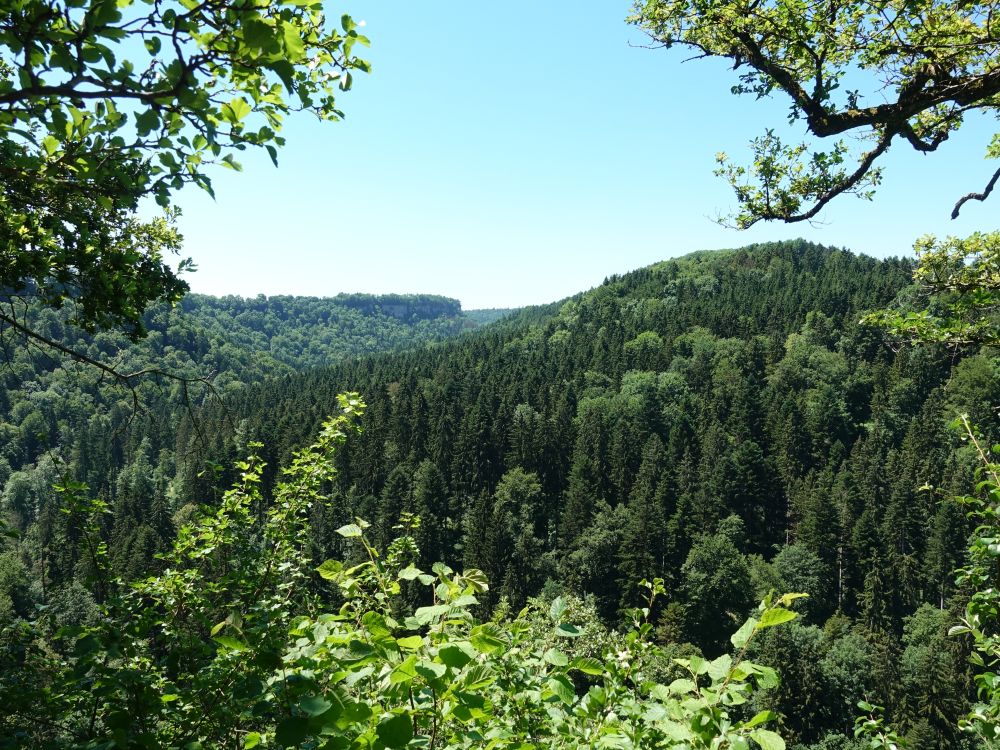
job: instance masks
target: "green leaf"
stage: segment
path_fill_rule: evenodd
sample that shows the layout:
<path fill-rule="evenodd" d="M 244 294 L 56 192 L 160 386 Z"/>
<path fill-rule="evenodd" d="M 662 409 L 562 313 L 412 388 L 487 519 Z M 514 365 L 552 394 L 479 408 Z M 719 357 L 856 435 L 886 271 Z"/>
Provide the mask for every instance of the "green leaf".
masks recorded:
<path fill-rule="evenodd" d="M 347 524 L 337 529 L 336 533 L 346 538 L 356 538 L 362 536 L 362 529 L 356 524 Z"/>
<path fill-rule="evenodd" d="M 758 713 L 741 727 L 744 729 L 750 729 L 766 722 L 776 720 L 779 716 L 774 712 L 769 710 L 765 710 Z"/>
<path fill-rule="evenodd" d="M 749 735 L 753 740 L 759 744 L 762 750 L 785 750 L 786 745 L 781 736 L 772 731 L 764 729 L 753 730 Z"/>
<path fill-rule="evenodd" d="M 728 654 L 724 654 L 709 663 L 708 674 L 713 681 L 721 681 L 729 674 L 732 667 L 732 657 Z"/>
<path fill-rule="evenodd" d="M 262 738 L 259 732 L 250 732 L 244 736 L 243 743 L 243 747 L 249 750 L 259 745 Z"/>
<path fill-rule="evenodd" d="M 788 622 L 797 618 L 798 614 L 790 610 L 779 608 L 773 608 L 764 612 L 756 629 L 763 629 L 779 625 Z"/>
<path fill-rule="evenodd" d="M 688 661 L 689 668 L 694 674 L 699 675 L 707 674 L 709 667 L 709 662 L 695 653 Z"/>
<path fill-rule="evenodd" d="M 756 618 L 750 617 L 730 638 L 731 642 L 735 648 L 742 649 L 749 640 L 758 624 Z"/>
<path fill-rule="evenodd" d="M 220 109 L 223 119 L 233 124 L 237 124 L 253 111 L 249 104 L 242 98 L 234 98 L 228 103 L 223 104 Z"/>
<path fill-rule="evenodd" d="M 411 564 L 399 571 L 398 576 L 399 580 L 405 580 L 410 581 L 416 579 L 418 576 L 423 575 L 423 571 L 415 567 Z"/>
<path fill-rule="evenodd" d="M 319 696 L 308 696 L 299 701 L 299 708 L 307 715 L 311 717 L 317 716 L 327 712 L 333 704 Z"/>
<path fill-rule="evenodd" d="M 213 640 L 221 645 L 228 650 L 233 651 L 242 651 L 247 650 L 248 646 L 238 639 L 232 636 L 224 635 L 214 637 Z"/>
<path fill-rule="evenodd" d="M 558 623 L 566 609 L 566 603 L 562 596 L 557 596 L 552 602 L 549 613 L 550 618 L 554 621 Z"/>
<path fill-rule="evenodd" d="M 154 130 L 159 126 L 160 120 L 159 115 L 155 109 L 151 108 L 135 117 L 137 132 L 140 137 L 144 137 Z"/>
<path fill-rule="evenodd" d="M 305 56 L 305 46 L 301 35 L 297 27 L 293 24 L 289 23 L 284 23 L 282 31 L 286 57 L 290 62 L 295 63 L 302 61 Z"/>
<path fill-rule="evenodd" d="M 327 560 L 316 569 L 320 576 L 327 580 L 334 581 L 338 581 L 343 570 L 343 564 L 339 561 L 331 560 Z"/>
<path fill-rule="evenodd" d="M 685 724 L 676 721 L 668 720 L 664 720 L 657 725 L 660 730 L 670 739 L 677 743 L 686 742 L 690 741 L 693 735 L 689 727 Z"/>
<path fill-rule="evenodd" d="M 547 685 L 552 692 L 564 703 L 571 706 L 576 700 L 576 694 L 572 685 L 566 677 L 562 675 L 558 675 L 549 678 Z"/>
<path fill-rule="evenodd" d="M 413 737 L 413 731 L 410 717 L 406 714 L 396 714 L 379 722 L 376 732 L 380 741 L 390 748 L 400 748 L 408 744 Z"/>
<path fill-rule="evenodd" d="M 553 648 L 551 648 L 543 654 L 543 659 L 550 664 L 559 667 L 567 666 L 569 663 L 569 658 L 563 652 Z"/>
<path fill-rule="evenodd" d="M 464 690 L 471 691 L 481 690 L 494 682 L 495 679 L 494 674 L 490 668 L 484 664 L 476 664 L 471 666 L 465 673 L 463 685 Z"/>
<path fill-rule="evenodd" d="M 424 640 L 422 636 L 418 635 L 414 635 L 395 639 L 400 649 L 407 650 L 419 650 L 424 644 Z"/>
<path fill-rule="evenodd" d="M 478 569 L 469 569 L 462 572 L 462 578 L 466 584 L 470 585 L 476 593 L 484 593 L 489 590 L 488 578 L 484 572 Z"/>
<path fill-rule="evenodd" d="M 771 689 L 776 687 L 781 683 L 777 671 L 769 667 L 758 666 L 756 669 L 758 686 L 762 689 Z"/>
<path fill-rule="evenodd" d="M 390 674 L 389 680 L 390 684 L 397 684 L 409 682 L 417 677 L 417 673 L 415 667 L 417 660 L 415 655 L 412 655 L 403 662 L 395 666 Z"/>
<path fill-rule="evenodd" d="M 420 607 L 414 612 L 414 616 L 417 622 L 422 626 L 430 624 L 437 621 L 449 611 L 450 607 L 447 605 L 435 605 L 427 607 Z"/>
<path fill-rule="evenodd" d="M 506 641 L 500 637 L 501 631 L 495 625 L 489 624 L 486 624 L 475 627 L 470 634 L 469 640 L 475 649 L 483 653 L 493 653 L 506 647 Z"/>
<path fill-rule="evenodd" d="M 366 612 L 361 619 L 362 624 L 369 633 L 375 639 L 380 639 L 392 636 L 392 629 L 387 622 L 384 616 L 376 612 Z"/>
<path fill-rule="evenodd" d="M 670 692 L 676 695 L 681 695 L 695 692 L 697 686 L 692 680 L 684 678 L 680 678 L 671 682 L 668 688 Z"/>
<path fill-rule="evenodd" d="M 582 635 L 583 631 L 574 625 L 567 623 L 560 623 L 555 630 L 556 634 L 565 637 L 577 637 Z"/>
<path fill-rule="evenodd" d="M 286 59 L 281 59 L 270 64 L 269 68 L 277 74 L 281 79 L 287 90 L 292 91 L 295 86 L 294 75 L 295 77 L 295 69 Z"/>
<path fill-rule="evenodd" d="M 809 597 L 808 593 L 786 593 L 780 597 L 778 602 L 781 606 L 788 607 L 796 600 Z"/>
<path fill-rule="evenodd" d="M 252 18 L 244 23 L 242 28 L 244 41 L 250 46 L 262 50 L 269 50 L 275 47 L 276 42 L 275 31 L 274 27 L 268 24 L 259 18 Z"/>
<path fill-rule="evenodd" d="M 442 663 L 450 667 L 458 669 L 462 668 L 472 660 L 475 655 L 475 652 L 470 644 L 461 642 L 448 644 L 439 649 L 438 655 Z"/>
<path fill-rule="evenodd" d="M 591 657 L 577 657 L 571 661 L 569 665 L 571 669 L 575 669 L 588 675 L 597 676 L 603 675 L 605 671 L 604 666 L 598 659 Z"/>
<path fill-rule="evenodd" d="M 422 660 L 416 663 L 415 670 L 417 674 L 428 680 L 434 680 L 442 677 L 447 673 L 447 668 L 445 664 L 424 660 Z"/>

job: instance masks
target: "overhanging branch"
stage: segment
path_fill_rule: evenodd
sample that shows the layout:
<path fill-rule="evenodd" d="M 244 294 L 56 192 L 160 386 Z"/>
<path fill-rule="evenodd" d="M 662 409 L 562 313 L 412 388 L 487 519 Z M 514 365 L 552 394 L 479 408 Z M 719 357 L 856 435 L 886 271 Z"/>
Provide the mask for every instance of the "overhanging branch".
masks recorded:
<path fill-rule="evenodd" d="M 957 219 L 964 204 L 970 200 L 985 201 L 993 190 L 1000 177 L 1000 168 L 998 168 L 982 192 L 970 192 L 958 200 L 951 214 L 951 219 Z"/>
<path fill-rule="evenodd" d="M 74 361 L 97 370 L 103 376 L 109 377 L 116 385 L 126 388 L 130 392 L 133 407 L 131 415 L 128 420 L 129 425 L 141 408 L 137 382 L 145 378 L 165 378 L 180 384 L 184 406 L 192 415 L 195 410 L 190 398 L 190 387 L 197 384 L 204 385 L 218 400 L 218 396 L 212 383 L 212 375 L 192 377 L 188 377 L 156 367 L 148 367 L 128 372 L 124 372 L 112 365 L 101 361 L 37 332 L 18 319 L 16 315 L 0 311 L 0 333 L 6 328 L 11 329 L 27 339 L 65 356 Z M 193 419 L 194 427 L 200 441 L 205 441 L 198 420 Z"/>

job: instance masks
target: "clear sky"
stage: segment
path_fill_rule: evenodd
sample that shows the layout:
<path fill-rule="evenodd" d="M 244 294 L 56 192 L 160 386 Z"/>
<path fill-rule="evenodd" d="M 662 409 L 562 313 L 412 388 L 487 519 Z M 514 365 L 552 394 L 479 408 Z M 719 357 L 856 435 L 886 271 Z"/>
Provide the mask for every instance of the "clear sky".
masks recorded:
<path fill-rule="evenodd" d="M 623 22 L 630 9 L 628 0 L 508 0 L 502 3 L 403 0 L 353 1 L 327 8 L 365 20 L 373 71 L 338 101 L 348 118 L 338 123 L 319 123 L 306 114 L 289 121 L 277 170 L 265 156 L 244 156 L 244 173 L 215 172 L 216 201 L 192 187 L 179 196 L 186 250 L 200 269 L 188 278 L 194 291 L 212 294 L 288 294 L 330 296 L 342 292 L 440 293 L 461 300 L 465 309 L 546 303 L 592 287 L 608 276 L 692 251 L 798 237 L 881 256 L 907 254 L 917 235 L 966 233 L 995 228 L 1000 201 L 967 204 L 956 223 L 947 218 L 957 196 L 983 188 L 996 165 L 982 159 L 993 121 L 972 123 L 934 154 L 921 156 L 899 143 L 889 155 L 885 182 L 873 204 L 842 196 L 821 215 L 822 225 L 759 225 L 744 233 L 722 228 L 712 218 L 734 206 L 728 185 L 712 175 L 716 151 L 745 157 L 748 140 L 785 119 L 787 103 L 731 96 L 734 74 L 724 65 L 703 61 L 684 62 L 686 52 L 641 48 L 644 39 Z"/>

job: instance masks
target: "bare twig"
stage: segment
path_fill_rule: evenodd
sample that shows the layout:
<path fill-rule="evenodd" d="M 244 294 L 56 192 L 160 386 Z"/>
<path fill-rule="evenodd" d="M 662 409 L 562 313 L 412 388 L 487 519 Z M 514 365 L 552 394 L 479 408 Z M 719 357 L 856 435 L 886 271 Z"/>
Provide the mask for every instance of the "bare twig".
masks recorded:
<path fill-rule="evenodd" d="M 998 168 L 982 192 L 971 192 L 961 198 L 956 204 L 951 214 L 951 220 L 957 219 L 963 205 L 970 200 L 985 201 L 992 191 L 1000 178 L 1000 168 Z"/>
<path fill-rule="evenodd" d="M 132 388 L 135 381 L 147 376 L 160 376 L 184 383 L 191 383 L 200 382 L 211 386 L 210 376 L 186 377 L 158 368 L 153 367 L 145 368 L 131 372 L 122 372 L 110 365 L 64 345 L 33 330 L 6 313 L 0 312 L 0 327 L 6 325 L 17 331 L 26 337 L 42 344 L 69 357 L 75 361 L 91 366 L 112 378 L 116 383 Z"/>

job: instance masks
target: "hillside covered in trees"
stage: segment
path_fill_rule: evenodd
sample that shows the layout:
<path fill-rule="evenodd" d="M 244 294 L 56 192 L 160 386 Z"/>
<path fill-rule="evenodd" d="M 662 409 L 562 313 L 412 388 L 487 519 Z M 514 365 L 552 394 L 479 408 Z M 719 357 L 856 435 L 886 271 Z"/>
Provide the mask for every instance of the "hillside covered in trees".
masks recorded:
<path fill-rule="evenodd" d="M 989 430 L 1000 384 L 992 355 L 890 347 L 880 331 L 859 324 L 865 310 L 909 304 L 912 264 L 792 242 L 693 255 L 626 274 L 554 307 L 526 310 L 474 335 L 423 350 L 365 358 L 272 381 L 239 393 L 223 422 L 206 413 L 204 441 L 182 429 L 183 452 L 227 466 L 257 438 L 268 466 L 279 467 L 315 433 L 339 391 L 358 390 L 369 405 L 362 432 L 338 455 L 334 502 L 312 520 L 312 550 L 317 560 L 347 554 L 344 540 L 333 531 L 357 516 L 372 521 L 372 538 L 387 546 L 403 512 L 421 517 L 415 536 L 425 567 L 436 561 L 482 569 L 495 586 L 482 598 L 484 613 L 501 603 L 516 610 L 535 594 L 571 593 L 591 598 L 599 616 L 611 624 L 639 599 L 639 580 L 663 577 L 667 590 L 655 612 L 656 633 L 665 643 L 688 643 L 714 658 L 728 646 L 728 635 L 769 589 L 809 592 L 801 623 L 776 632 L 758 646 L 782 668 L 784 679 L 772 706 L 785 715 L 786 735 L 801 746 L 834 747 L 823 738 L 849 731 L 862 697 L 881 703 L 921 747 L 956 747 L 956 718 L 971 696 L 971 677 L 960 642 L 944 635 L 964 601 L 953 582 L 971 531 L 962 510 L 929 488 L 957 491 L 971 480 L 972 463 L 947 425 L 962 411 Z M 192 464 L 178 484 L 184 498 L 209 497 L 213 483 Z"/>
<path fill-rule="evenodd" d="M 256 0 L 252 3 L 18 0 L 0 8 L 0 748 L 407 750 L 986 750 L 1000 747 L 1000 369 L 1000 232 L 979 232 L 1000 168 L 981 172 L 953 142 L 969 132 L 990 160 L 1000 156 L 1000 139 L 977 116 L 1000 113 L 996 2 L 848 2 L 635 0 L 626 20 L 649 44 L 613 37 L 603 4 L 464 6 L 444 15 L 398 3 L 358 20 L 322 0 Z M 463 312 L 454 300 L 421 295 L 213 298 L 187 294 L 195 261 L 232 272 L 259 289 L 379 273 L 382 284 L 477 282 L 509 301 L 601 263 L 612 248 L 620 263 L 660 236 L 642 219 L 655 216 L 676 243 L 733 241 L 698 224 L 711 194 L 690 174 L 711 153 L 736 202 L 717 217 L 728 229 L 823 220 L 828 203 L 896 191 L 883 207 L 848 214 L 849 242 L 885 250 L 921 231 L 914 262 L 875 259 L 798 240 L 688 256 L 608 279 L 601 287 L 541 308 Z M 292 165 L 291 180 L 240 194 L 213 174 L 256 154 Z M 752 121 L 711 95 L 721 75 L 730 94 L 785 101 L 783 123 Z M 529 76 L 504 66 L 512 29 L 561 28 L 536 47 Z M 675 78 L 631 54 L 634 47 L 669 50 L 716 63 Z M 301 119 L 336 123 L 355 110 L 367 112 L 338 148 Z M 354 82 L 370 72 L 368 20 L 378 46 L 378 95 L 349 99 Z M 183 189 L 236 197 L 181 216 Z M 906 166 L 894 154 L 948 152 L 943 168 Z M 740 157 L 741 123 L 761 129 Z M 185 234 L 201 258 L 184 258 Z"/>
<path fill-rule="evenodd" d="M 481 570 L 490 583 L 462 605 L 483 619 L 564 601 L 598 638 L 594 649 L 622 648 L 614 629 L 650 595 L 642 581 L 663 581 L 646 605 L 649 637 L 667 651 L 648 668 L 670 670 L 670 657 L 722 659 L 734 633 L 770 591 L 807 593 L 796 622 L 757 635 L 744 656 L 780 668 L 781 684 L 755 694 L 751 707 L 773 713 L 789 746 L 825 750 L 862 747 L 851 739 L 859 701 L 881 705 L 914 748 L 962 747 L 957 721 L 975 697 L 967 643 L 945 635 L 969 596 L 954 584 L 972 529 L 961 508 L 941 497 L 969 485 L 974 460 L 947 424 L 964 411 L 990 436 L 1000 380 L 991 354 L 889 346 L 882 331 L 860 324 L 866 310 L 913 305 L 912 262 L 868 258 L 798 241 L 691 255 L 626 274 L 559 304 L 516 311 L 491 326 L 451 340 L 436 341 L 469 326 L 451 301 L 262 299 L 187 299 L 182 314 L 151 313 L 149 340 L 128 352 L 137 367 L 153 353 L 184 368 L 213 366 L 226 374 L 218 397 L 181 407 L 176 382 L 143 386 L 170 416 L 130 418 L 124 394 L 99 384 L 88 390 L 68 372 L 18 360 L 7 370 L 4 518 L 20 535 L 2 543 L 0 589 L 5 616 L 28 622 L 39 604 L 65 625 L 89 622 L 126 582 L 154 573 L 158 587 L 179 573 L 172 540 L 200 516 L 199 506 L 230 514 L 225 488 L 257 479 L 245 510 L 268 528 L 266 494 L 283 492 L 278 469 L 293 465 L 294 452 L 312 442 L 343 391 L 359 391 L 368 409 L 333 457 L 336 473 L 304 517 L 296 539 L 304 572 L 330 559 L 361 562 L 352 523 L 367 520 L 366 543 L 428 571 L 439 560 L 454 570 Z M 89 529 L 62 512 L 82 480 L 105 505 Z M 301 579 L 315 606 L 352 599 L 364 587 L 331 567 L 324 575 L 342 586 L 340 595 Z M 418 608 L 437 601 L 401 579 L 395 607 Z M 377 340 L 391 345 L 405 335 L 428 345 L 394 353 L 367 354 Z M 82 342 L 99 352 L 108 334 Z M 60 334 L 55 313 L 47 313 L 50 332 Z M 95 559 L 95 539 L 108 546 Z M 24 387 L 28 371 L 39 385 Z M 264 463 L 242 462 L 252 452 Z"/>
<path fill-rule="evenodd" d="M 115 506 L 138 502 L 160 510 L 141 519 L 140 529 L 112 530 L 114 538 L 130 537 L 117 547 L 139 546 L 142 561 L 170 542 L 173 527 L 162 519 L 173 513 L 176 429 L 184 413 L 193 414 L 206 403 L 223 403 L 246 385 L 355 356 L 438 341 L 475 327 L 455 300 L 425 295 L 343 295 L 332 298 L 278 297 L 241 298 L 187 295 L 174 310 L 163 304 L 146 311 L 142 323 L 150 333 L 140 342 L 131 342 L 124 334 L 105 331 L 90 335 L 65 323 L 69 314 L 34 305 L 18 311 L 19 316 L 49 339 L 126 374 L 152 369 L 152 373 L 123 382 L 103 371 L 59 356 L 51 349 L 27 345 L 11 330 L 4 331 L 4 362 L 0 372 L 0 513 L 16 529 L 26 534 L 26 549 L 49 543 L 34 537 L 60 516 L 50 488 L 63 476 L 87 482 L 93 490 Z M 42 564 L 35 547 L 33 565 Z"/>

